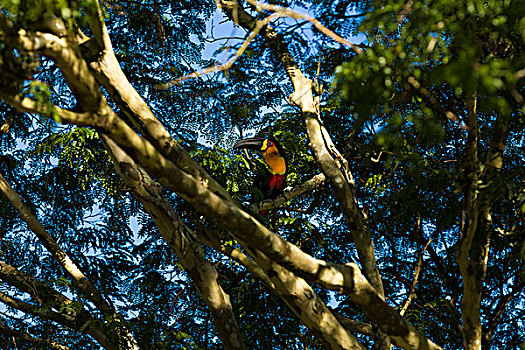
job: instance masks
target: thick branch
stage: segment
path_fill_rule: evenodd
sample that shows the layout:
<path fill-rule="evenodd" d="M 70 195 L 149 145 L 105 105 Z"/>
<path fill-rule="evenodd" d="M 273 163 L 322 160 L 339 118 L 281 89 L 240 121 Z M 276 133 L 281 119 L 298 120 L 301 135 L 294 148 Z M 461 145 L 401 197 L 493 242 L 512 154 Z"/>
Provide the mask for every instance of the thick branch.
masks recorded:
<path fill-rule="evenodd" d="M 342 315 L 335 311 L 333 311 L 335 315 L 341 324 L 350 331 L 354 333 L 357 333 L 372 337 L 374 336 L 374 328 L 372 325 L 359 321 L 354 320 Z M 391 340 L 394 345 L 398 347 L 403 347 L 403 343 L 397 343 L 398 338 L 392 336 Z"/>
<path fill-rule="evenodd" d="M 506 147 L 506 139 L 508 135 L 510 118 L 504 115 L 498 115 L 492 129 L 489 150 L 485 166 L 484 181 L 490 181 L 497 172 L 501 170 L 503 163 L 503 159 Z"/>
<path fill-rule="evenodd" d="M 108 32 L 103 20 L 102 12 L 99 7 L 98 16 L 89 21 L 97 44 L 94 50 L 98 53 L 94 54 L 97 59 L 90 63 L 90 67 L 99 83 L 104 86 L 114 101 L 133 123 L 136 128 L 167 158 L 178 167 L 208 186 L 211 190 L 227 200 L 231 200 L 229 193 L 223 188 L 196 162 L 190 156 L 170 134 L 155 116 L 142 98 L 129 82 L 122 70 L 113 50 Z"/>
<path fill-rule="evenodd" d="M 477 150 L 478 144 L 478 129 L 476 109 L 476 96 L 474 95 L 467 97 L 468 127 L 467 147 L 465 161 L 465 169 L 467 178 L 466 182 L 465 197 L 465 209 L 467 213 L 468 222 L 459 243 L 456 258 L 463 280 L 463 295 L 461 303 L 462 318 L 463 324 L 463 335 L 464 345 L 466 350 L 481 350 L 482 330 L 480 310 L 481 304 L 481 290 L 482 278 L 478 265 L 468 257 L 471 250 L 473 241 L 478 230 L 480 216 L 479 197 L 479 162 Z"/>
<path fill-rule="evenodd" d="M 364 348 L 353 335 L 349 333 L 339 322 L 331 311 L 308 284 L 304 279 L 296 277 L 295 275 L 270 259 L 263 253 L 257 250 L 250 250 L 250 252 L 272 282 L 277 293 L 290 308 L 315 335 L 327 349 L 333 350 L 338 349 L 355 349 L 364 350 Z"/>
<path fill-rule="evenodd" d="M 233 247 L 233 246 L 222 243 L 217 237 L 216 235 L 205 229 L 199 230 L 198 240 L 205 245 L 210 247 L 227 256 L 241 265 L 250 273 L 264 283 L 268 288 L 277 293 L 273 283 L 263 269 L 254 261 L 240 250 Z"/>
<path fill-rule="evenodd" d="M 49 33 L 35 32 L 37 33 L 28 32 L 23 29 L 19 29 L 17 38 L 12 38 L 21 45 L 24 50 L 44 55 L 54 60 L 55 62 L 62 70 L 64 77 L 69 84 L 80 106 L 86 111 L 93 112 L 97 111 L 103 98 L 98 85 L 93 78 L 84 59 L 81 56 L 80 51 L 76 45 L 72 45 L 68 37 L 59 37 Z"/>
<path fill-rule="evenodd" d="M 247 270 L 262 281 L 268 288 L 281 297 L 302 322 L 307 325 L 310 329 L 328 349 L 363 349 L 355 338 L 345 330 L 340 323 L 313 290 L 303 279 L 299 278 L 280 266 L 272 262 L 260 252 L 252 252 L 258 258 L 256 263 L 239 250 L 227 245 L 221 244 L 213 234 L 206 233 L 203 238 L 204 242 L 243 265 Z M 273 280 L 268 276 L 274 276 Z"/>
<path fill-rule="evenodd" d="M 115 167 L 120 175 L 151 216 L 162 235 L 170 247 L 174 251 L 182 265 L 194 283 L 197 290 L 209 308 L 221 340 L 225 349 L 245 349 L 240 331 L 235 318 L 229 296 L 224 291 L 218 282 L 218 273 L 206 258 L 200 244 L 193 238 L 195 234 L 184 224 L 171 205 L 163 195 L 159 184 L 157 183 L 108 137 L 102 135 L 103 141 L 113 160 Z"/>
<path fill-rule="evenodd" d="M 369 231 L 365 224 L 365 218 L 356 201 L 353 189 L 354 185 L 349 172 L 342 173 L 341 169 L 346 162 L 333 145 L 328 134 L 320 122 L 312 92 L 312 83 L 310 79 L 306 78 L 298 67 L 290 53 L 282 37 L 274 31 L 272 27 L 267 26 L 260 32 L 283 65 L 294 87 L 294 92 L 290 97 L 293 103 L 301 108 L 304 117 L 312 151 L 317 162 L 333 187 L 335 195 L 351 230 L 365 274 L 381 295 L 383 294 L 383 287 L 375 259 L 373 245 Z M 243 27 L 249 30 L 253 25 L 255 19 L 242 8 L 238 6 L 237 1 L 230 1 L 222 0 L 221 4 L 227 15 Z M 337 158 L 332 157 L 332 152 Z"/>
<path fill-rule="evenodd" d="M 47 117 L 63 124 L 72 124 L 80 126 L 88 126 L 97 127 L 103 124 L 97 114 L 92 112 L 85 112 L 79 113 L 70 111 L 48 103 L 43 104 L 30 98 L 22 96 L 21 94 L 13 95 L 4 91 L 0 91 L 0 98 L 17 109 L 20 112 L 32 113 Z"/>

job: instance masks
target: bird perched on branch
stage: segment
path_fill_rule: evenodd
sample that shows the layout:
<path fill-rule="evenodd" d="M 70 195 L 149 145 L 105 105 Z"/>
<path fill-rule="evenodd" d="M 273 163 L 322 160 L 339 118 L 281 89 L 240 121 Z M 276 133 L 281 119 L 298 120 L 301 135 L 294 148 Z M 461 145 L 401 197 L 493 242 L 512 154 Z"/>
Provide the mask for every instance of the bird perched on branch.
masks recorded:
<path fill-rule="evenodd" d="M 261 190 L 265 199 L 274 199 L 281 194 L 286 186 L 286 156 L 283 147 L 273 138 L 264 139 L 262 138 L 247 138 L 237 142 L 233 147 L 235 149 L 243 148 L 244 149 L 251 149 L 261 151 L 264 160 L 267 166 L 267 168 L 265 172 L 257 176 L 253 185 Z"/>

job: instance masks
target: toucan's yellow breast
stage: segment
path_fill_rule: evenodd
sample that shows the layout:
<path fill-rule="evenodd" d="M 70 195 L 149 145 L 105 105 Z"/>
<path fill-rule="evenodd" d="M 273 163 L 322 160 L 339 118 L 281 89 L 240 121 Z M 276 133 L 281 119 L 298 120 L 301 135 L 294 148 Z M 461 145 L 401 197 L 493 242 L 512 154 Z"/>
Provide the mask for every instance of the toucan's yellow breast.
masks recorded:
<path fill-rule="evenodd" d="M 266 149 L 263 153 L 263 157 L 265 161 L 268 165 L 271 173 L 280 175 L 285 174 L 286 170 L 286 163 L 284 159 L 280 156 L 276 147 L 270 147 Z"/>
<path fill-rule="evenodd" d="M 286 166 L 285 162 L 283 158 L 280 157 L 276 159 L 272 159 L 267 162 L 270 168 L 271 173 L 280 175 L 285 174 L 286 170 Z"/>

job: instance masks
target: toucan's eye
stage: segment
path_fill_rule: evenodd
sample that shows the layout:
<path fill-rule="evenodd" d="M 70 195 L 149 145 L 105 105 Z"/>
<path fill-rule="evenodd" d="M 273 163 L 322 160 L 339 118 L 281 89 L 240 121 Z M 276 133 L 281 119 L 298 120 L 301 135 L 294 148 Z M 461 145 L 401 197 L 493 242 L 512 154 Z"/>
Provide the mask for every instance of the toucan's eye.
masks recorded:
<path fill-rule="evenodd" d="M 273 146 L 273 142 L 270 141 L 267 143 L 269 147 Z"/>

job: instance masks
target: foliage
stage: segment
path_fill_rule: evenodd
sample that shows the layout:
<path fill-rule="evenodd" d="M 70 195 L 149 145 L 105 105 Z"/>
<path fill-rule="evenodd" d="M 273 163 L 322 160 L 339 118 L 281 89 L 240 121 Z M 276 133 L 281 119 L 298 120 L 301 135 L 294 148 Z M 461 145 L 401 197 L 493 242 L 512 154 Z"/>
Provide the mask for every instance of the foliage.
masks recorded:
<path fill-rule="evenodd" d="M 496 124 L 502 120 L 509 125 L 503 167 L 484 188 L 492 205 L 492 240 L 481 310 L 484 331 L 491 334 L 484 342 L 487 349 L 518 348 L 525 334 L 524 318 L 525 202 L 524 112 L 525 10 L 523 1 L 444 0 L 426 1 L 377 0 L 324 2 L 316 1 L 271 1 L 282 6 L 304 8 L 330 29 L 347 38 L 362 38 L 362 54 L 338 45 L 305 23 L 279 19 L 275 25 L 306 75 L 333 84 L 321 97 L 320 108 L 324 126 L 349 162 L 360 207 L 366 211 L 389 304 L 401 310 L 409 294 L 420 252 L 422 268 L 406 318 L 446 350 L 462 347 L 460 304 L 462 295 L 461 277 L 456 264 L 456 249 L 464 221 L 465 184 L 468 178 L 466 158 L 468 98 L 477 97 L 480 160 L 486 161 Z M 148 215 L 115 171 L 95 129 L 59 125 L 61 121 L 20 113 L 2 103 L 0 114 L 11 130 L 0 135 L 0 172 L 38 215 L 39 220 L 102 292 L 125 316 L 141 347 L 155 349 L 221 349 L 209 312 L 193 284 Z M 106 22 L 118 60 L 127 77 L 165 127 L 197 161 L 245 208 L 258 196 L 251 185 L 255 175 L 245 157 L 229 149 L 240 135 L 275 136 L 287 150 L 289 165 L 288 183 L 294 187 L 320 172 L 310 152 L 301 114 L 286 101 L 292 90 L 285 73 L 267 45 L 258 37 L 231 69 L 183 82 L 166 91 L 153 86 L 216 64 L 240 45 L 240 40 L 217 40 L 210 36 L 210 24 L 226 20 L 216 9 L 214 1 L 105 0 Z M 72 93 L 52 61 L 14 51 L 2 39 L 18 28 L 39 30 L 48 16 L 59 18 L 89 33 L 87 22 L 94 12 L 93 1 L 40 0 L 36 1 L 2 0 L 0 19 L 0 89 L 11 89 L 70 110 L 76 108 Z M 229 294 L 248 349 L 319 349 L 323 348 L 280 299 L 239 264 L 206 247 L 206 256 L 218 270 L 222 287 Z M 358 260 L 355 246 L 330 186 L 299 196 L 259 220 L 289 241 L 316 258 L 342 264 Z M 51 285 L 88 309 L 93 309 L 38 241 L 6 199 L 0 198 L 0 260 Z M 21 314 L 0 303 L 1 324 L 78 349 L 97 349 L 93 339 L 44 319 Z M 162 189 L 187 225 L 197 232 L 204 226 L 214 231 L 220 229 L 177 196 Z M 319 295 L 342 315 L 366 322 L 365 316 L 346 296 L 319 290 Z M 0 290 L 28 301 L 27 296 L 5 283 Z M 3 334 L 0 347 L 12 347 L 12 338 Z M 17 28 L 7 28 L 3 15 L 15 21 Z M 18 344 L 18 349 L 30 349 L 32 344 Z M 371 339 L 361 336 L 364 345 L 372 345 Z M 202 53 L 214 49 L 211 59 Z M 499 306 L 510 296 L 501 313 Z M 224 238 L 236 248 L 238 243 Z"/>

